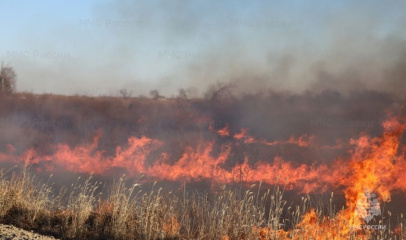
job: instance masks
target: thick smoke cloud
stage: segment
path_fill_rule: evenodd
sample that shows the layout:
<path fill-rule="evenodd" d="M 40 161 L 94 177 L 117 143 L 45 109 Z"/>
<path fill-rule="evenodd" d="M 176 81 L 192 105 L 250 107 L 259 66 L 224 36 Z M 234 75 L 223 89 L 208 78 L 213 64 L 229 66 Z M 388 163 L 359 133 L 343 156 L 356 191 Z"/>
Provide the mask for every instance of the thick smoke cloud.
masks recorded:
<path fill-rule="evenodd" d="M 304 5 L 297 2 L 287 3 L 276 1 L 269 2 L 259 1 L 249 3 L 244 1 L 179 1 L 120 1 L 96 3 L 89 18 L 80 17 L 62 21 L 63 26 L 50 24 L 41 34 L 33 33 L 32 37 L 14 48 L 3 48 L 4 60 L 16 66 L 19 76 L 18 88 L 39 93 L 46 92 L 69 94 L 117 94 L 119 89 L 128 89 L 135 95 L 148 95 L 151 90 L 156 89 L 165 96 L 177 95 L 179 88 L 188 89 L 196 96 L 202 96 L 210 86 L 219 82 L 235 84 L 237 92 L 254 93 L 270 89 L 300 93 L 310 90 L 320 92 L 327 89 L 333 89 L 345 94 L 355 90 L 372 90 L 385 92 L 401 98 L 405 95 L 404 79 L 405 49 L 405 17 L 400 10 L 406 8 L 403 1 L 393 1 L 389 4 L 377 1 L 346 2 L 341 4 L 316 1 L 312 4 Z M 61 34 L 61 27 L 69 29 L 69 35 Z M 42 21 L 31 23 L 41 25 Z"/>
<path fill-rule="evenodd" d="M 173 161 L 179 160 L 187 147 L 196 147 L 204 141 L 214 141 L 219 150 L 224 144 L 233 144 L 240 158 L 247 154 L 257 161 L 271 161 L 275 155 L 287 157 L 299 162 L 316 162 L 331 161 L 348 150 L 346 145 L 336 149 L 323 148 L 324 145 L 333 146 L 347 142 L 352 138 L 356 139 L 363 133 L 378 137 L 382 132 L 381 124 L 389 112 L 397 114 L 403 102 L 394 99 L 391 95 L 374 91 L 352 91 L 347 96 L 333 90 L 327 90 L 317 93 L 294 94 L 283 92 L 272 92 L 251 94 L 235 97 L 227 84 L 220 89 L 214 88 L 206 99 L 189 99 L 181 98 L 171 99 L 103 98 L 22 95 L 3 99 L 1 106 L 0 128 L 2 152 L 7 152 L 10 143 L 19 155 L 32 148 L 37 150 L 40 155 L 52 154 L 56 144 L 67 144 L 72 147 L 92 142 L 95 135 L 101 130 L 102 135 L 97 149 L 105 151 L 105 155 L 114 155 L 117 146 L 126 146 L 128 138 L 145 136 L 159 140 L 165 143 L 158 153 L 169 152 Z M 283 144 L 272 146 L 253 144 L 242 147 L 232 136 L 241 133 L 242 129 L 247 129 L 247 134 L 255 138 L 270 141 L 287 141 L 292 137 L 297 138 L 302 137 L 310 143 L 306 148 L 292 144 Z M 224 136 L 216 132 L 228 126 L 229 136 Z M 156 161 L 158 157 L 151 155 L 151 162 Z M 234 160 L 230 159 L 232 165 Z"/>

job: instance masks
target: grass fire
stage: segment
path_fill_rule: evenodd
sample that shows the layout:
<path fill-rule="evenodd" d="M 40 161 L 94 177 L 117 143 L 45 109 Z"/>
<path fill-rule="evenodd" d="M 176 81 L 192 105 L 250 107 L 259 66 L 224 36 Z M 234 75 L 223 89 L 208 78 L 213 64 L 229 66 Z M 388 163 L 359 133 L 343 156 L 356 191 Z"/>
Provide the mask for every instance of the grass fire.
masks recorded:
<path fill-rule="evenodd" d="M 20 94 L 2 96 L 0 129 L 2 133 L 0 161 L 4 169 L 1 175 L 1 222 L 36 231 L 64 239 L 358 239 L 384 238 L 402 239 L 404 233 L 401 200 L 406 187 L 402 174 L 405 170 L 405 150 L 403 134 L 406 127 L 405 118 L 401 108 L 388 110 L 394 103 L 388 98 L 388 105 L 369 109 L 358 101 L 359 96 L 372 99 L 377 97 L 370 93 L 362 92 L 349 96 L 337 95 L 337 99 L 324 107 L 331 108 L 334 103 L 341 120 L 354 113 L 340 104 L 345 101 L 355 109 L 372 110 L 376 120 L 357 121 L 346 123 L 344 128 L 330 123 L 332 116 L 314 119 L 312 111 L 324 111 L 318 106 L 313 108 L 314 99 L 322 98 L 324 93 L 302 96 L 291 94 L 270 92 L 268 96 L 245 95 L 237 98 L 215 99 L 160 99 L 109 97 L 96 97 Z M 290 121 L 308 122 L 300 128 L 287 130 L 276 136 L 271 132 L 260 131 L 270 124 L 281 125 L 293 110 L 297 115 Z M 263 111 L 246 106 L 249 101 L 266 103 L 279 114 L 273 117 L 265 116 Z M 308 106 L 307 112 L 298 112 L 299 104 Z M 234 115 L 249 116 L 244 122 Z M 274 120 L 268 123 L 258 116 Z M 310 131 L 315 127 L 326 131 Z M 282 104 L 290 107 L 277 109 Z M 74 185 L 65 186 L 66 180 Z M 398 213 L 392 217 L 391 211 Z"/>
<path fill-rule="evenodd" d="M 0 239 L 123 240 L 367 240 L 406 240 L 406 197 L 406 10 L 406 1 L 293 1 L 135 0 L 43 1 L 39 4 L 21 1 L 3 1 L 0 21 L 3 25 L 0 41 Z"/>

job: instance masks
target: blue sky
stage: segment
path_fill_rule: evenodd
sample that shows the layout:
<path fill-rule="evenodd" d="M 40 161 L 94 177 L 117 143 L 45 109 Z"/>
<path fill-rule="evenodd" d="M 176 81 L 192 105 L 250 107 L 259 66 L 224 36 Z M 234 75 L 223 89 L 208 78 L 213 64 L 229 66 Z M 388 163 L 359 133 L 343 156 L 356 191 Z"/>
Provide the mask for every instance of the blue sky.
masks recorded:
<path fill-rule="evenodd" d="M 21 1 L 1 0 L 3 12 L 0 16 L 0 22 L 3 32 L 0 42 L 0 59 L 15 67 L 18 77 L 18 91 L 47 92 L 62 94 L 113 94 L 124 88 L 131 90 L 136 94 L 148 94 L 149 90 L 158 89 L 166 95 L 174 95 L 179 88 L 189 88 L 201 94 L 212 83 L 235 81 L 255 91 L 263 86 L 296 91 L 306 90 L 317 78 L 311 70 L 323 63 L 334 75 L 356 63 L 369 61 L 387 51 L 388 38 L 401 43 L 405 37 L 404 29 L 406 4 L 401 0 L 385 1 L 306 1 L 302 0 L 290 1 L 221 1 L 183 0 L 161 1 L 131 1 L 127 0 L 111 1 L 60 1 Z M 383 68 L 388 59 L 373 62 Z M 390 57 L 389 52 L 382 57 Z"/>

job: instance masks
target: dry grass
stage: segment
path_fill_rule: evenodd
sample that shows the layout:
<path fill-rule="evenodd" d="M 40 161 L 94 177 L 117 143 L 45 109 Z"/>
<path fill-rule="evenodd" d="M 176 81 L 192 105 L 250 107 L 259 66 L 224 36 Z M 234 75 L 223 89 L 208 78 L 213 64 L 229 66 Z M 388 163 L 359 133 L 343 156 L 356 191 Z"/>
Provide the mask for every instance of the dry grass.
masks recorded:
<path fill-rule="evenodd" d="M 101 194 L 101 183 L 95 182 L 90 178 L 81 182 L 80 178 L 76 183 L 54 195 L 49 183 L 39 184 L 26 167 L 21 171 L 11 170 L 7 172 L 0 171 L 0 223 L 8 224 L 65 239 L 256 239 L 317 239 L 318 234 L 323 231 L 334 231 L 342 223 L 337 218 L 332 199 L 325 204 L 321 201 L 311 201 L 309 196 L 303 197 L 300 206 L 288 206 L 283 197 L 283 189 L 277 188 L 263 192 L 259 191 L 260 186 L 252 185 L 247 191 L 224 186 L 214 194 L 193 193 L 189 195 L 185 189 L 182 195 L 164 192 L 155 185 L 147 192 L 141 190 L 139 178 L 131 184 L 123 177 L 115 181 L 108 193 Z M 367 234 L 367 239 L 403 239 L 404 233 L 403 224 L 391 230 L 379 231 Z M 349 237 L 357 240 L 357 231 Z M 403 223 L 403 216 L 399 216 L 398 222 Z M 391 227 L 387 219 L 388 230 Z"/>

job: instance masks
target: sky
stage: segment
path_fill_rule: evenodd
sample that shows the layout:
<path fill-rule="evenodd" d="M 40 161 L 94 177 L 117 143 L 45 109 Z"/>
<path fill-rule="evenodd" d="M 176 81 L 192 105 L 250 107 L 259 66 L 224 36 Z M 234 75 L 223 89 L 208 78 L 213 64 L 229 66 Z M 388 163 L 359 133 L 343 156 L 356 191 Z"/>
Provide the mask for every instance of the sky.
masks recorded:
<path fill-rule="evenodd" d="M 0 61 L 14 67 L 17 74 L 17 90 L 38 93 L 103 95 L 115 95 L 122 89 L 132 91 L 134 95 L 148 95 L 150 91 L 156 89 L 165 96 L 175 96 L 180 88 L 186 89 L 192 94 L 203 94 L 209 86 L 218 83 L 233 83 L 243 91 L 254 92 L 269 88 L 298 92 L 335 87 L 343 91 L 350 88 L 382 89 L 389 74 L 396 81 L 386 88 L 391 91 L 401 84 L 396 66 L 404 62 L 406 10 L 406 2 L 399 0 L 382 1 L 350 0 L 337 1 L 299 0 L 242 1 L 238 0 L 161 0 L 142 1 L 119 0 L 115 1 L 99 0 L 78 1 L 44 0 L 34 2 L 26 0 L 17 1 L 0 0 L 3 11 L 0 15 L 0 26 L 3 32 L 0 42 Z"/>

